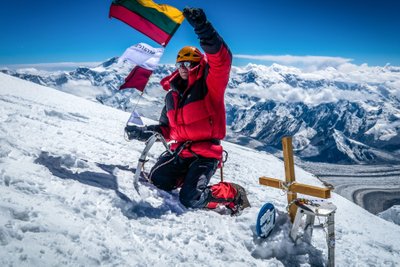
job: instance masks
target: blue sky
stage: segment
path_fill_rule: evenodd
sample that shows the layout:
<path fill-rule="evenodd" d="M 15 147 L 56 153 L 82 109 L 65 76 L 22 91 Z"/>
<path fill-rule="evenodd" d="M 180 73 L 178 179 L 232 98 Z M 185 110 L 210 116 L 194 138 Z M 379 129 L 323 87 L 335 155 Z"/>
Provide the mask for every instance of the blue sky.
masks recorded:
<path fill-rule="evenodd" d="M 351 62 L 355 64 L 381 65 L 390 64 L 400 66 L 400 1 L 392 0 L 360 1 L 324 0 L 237 1 L 231 0 L 165 0 L 155 2 L 170 4 L 181 9 L 186 6 L 200 7 L 204 9 L 209 19 L 230 47 L 235 56 L 234 65 L 242 65 L 251 62 L 262 64 L 270 64 L 274 62 L 290 64 L 302 62 L 309 63 L 322 61 L 335 62 Z M 118 20 L 108 18 L 108 11 L 111 1 L 90 0 L 78 1 L 19 0 L 21 1 L 2 1 L 0 12 L 0 65 L 63 62 L 101 62 L 111 57 L 121 55 L 126 48 L 139 42 L 146 42 L 151 45 L 158 46 L 153 41 Z M 167 47 L 160 63 L 173 63 L 178 50 L 184 45 L 199 45 L 191 26 L 185 21 Z M 252 59 L 253 55 L 265 60 Z"/>

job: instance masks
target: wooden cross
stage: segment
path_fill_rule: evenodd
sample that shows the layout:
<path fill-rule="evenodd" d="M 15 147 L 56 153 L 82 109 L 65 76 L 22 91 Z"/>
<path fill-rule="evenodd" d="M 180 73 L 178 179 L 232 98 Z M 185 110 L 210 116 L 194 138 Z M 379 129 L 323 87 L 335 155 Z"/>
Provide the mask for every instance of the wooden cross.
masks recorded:
<path fill-rule="evenodd" d="M 293 222 L 296 214 L 297 209 L 297 205 L 292 205 L 294 200 L 297 198 L 297 193 L 303 194 L 326 199 L 330 197 L 330 188 L 323 188 L 304 184 L 298 183 L 295 180 L 294 164 L 292 142 L 292 137 L 284 137 L 282 140 L 284 161 L 285 171 L 285 182 L 275 178 L 261 177 L 259 178 L 259 182 L 261 185 L 270 186 L 276 188 L 283 189 L 287 190 L 287 199 L 289 207 L 289 213 L 291 221 Z"/>

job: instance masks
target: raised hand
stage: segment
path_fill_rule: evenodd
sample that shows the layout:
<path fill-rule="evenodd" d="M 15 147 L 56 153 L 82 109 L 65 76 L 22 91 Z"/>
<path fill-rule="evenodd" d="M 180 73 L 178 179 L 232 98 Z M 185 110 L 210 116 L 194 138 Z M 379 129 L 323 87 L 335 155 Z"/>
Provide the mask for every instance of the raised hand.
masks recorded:
<path fill-rule="evenodd" d="M 195 29 L 197 29 L 203 27 L 207 20 L 206 16 L 204 12 L 201 8 L 191 8 L 187 7 L 183 9 L 183 14 L 191 26 Z"/>

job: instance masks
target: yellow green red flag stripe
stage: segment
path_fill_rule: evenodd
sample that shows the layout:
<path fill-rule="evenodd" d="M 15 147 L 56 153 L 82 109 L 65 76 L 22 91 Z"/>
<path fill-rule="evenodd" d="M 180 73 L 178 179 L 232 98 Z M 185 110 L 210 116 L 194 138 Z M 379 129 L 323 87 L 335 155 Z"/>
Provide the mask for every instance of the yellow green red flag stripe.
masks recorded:
<path fill-rule="evenodd" d="M 109 17 L 114 17 L 126 23 L 132 27 L 146 35 L 161 45 L 166 46 L 170 39 L 181 24 L 184 19 L 182 12 L 171 6 L 163 4 L 157 4 L 150 0 L 114 0 L 110 8 Z"/>
<path fill-rule="evenodd" d="M 153 1 L 149 0 L 137 0 L 137 2 L 141 4 L 141 5 L 149 8 L 153 8 L 164 14 L 172 20 L 178 24 L 182 23 L 184 19 L 184 17 L 181 11 L 174 7 L 169 5 L 163 4 L 155 4 Z"/>

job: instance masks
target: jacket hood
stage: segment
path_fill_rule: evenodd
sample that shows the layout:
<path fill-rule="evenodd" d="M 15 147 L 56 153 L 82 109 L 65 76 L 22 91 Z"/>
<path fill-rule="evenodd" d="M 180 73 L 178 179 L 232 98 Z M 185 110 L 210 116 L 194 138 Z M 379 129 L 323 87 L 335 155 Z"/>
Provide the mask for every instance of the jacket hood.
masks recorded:
<path fill-rule="evenodd" d="M 207 59 L 203 53 L 203 56 L 198 66 L 197 66 L 189 71 L 188 84 L 188 88 L 197 80 L 203 75 L 207 61 Z M 176 79 L 181 79 L 179 73 L 178 69 L 171 74 L 163 78 L 160 82 L 164 90 L 169 91 L 171 88 L 171 83 Z"/>

